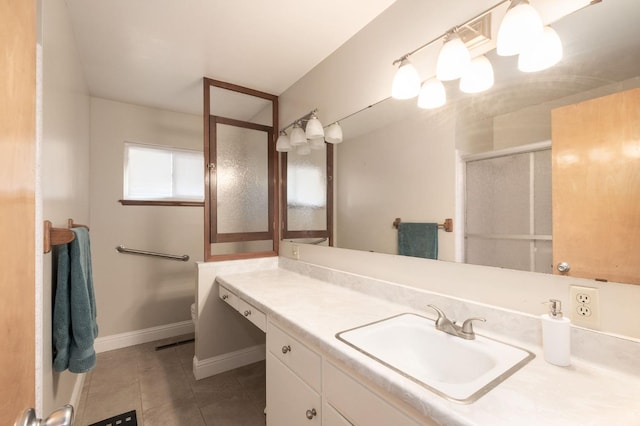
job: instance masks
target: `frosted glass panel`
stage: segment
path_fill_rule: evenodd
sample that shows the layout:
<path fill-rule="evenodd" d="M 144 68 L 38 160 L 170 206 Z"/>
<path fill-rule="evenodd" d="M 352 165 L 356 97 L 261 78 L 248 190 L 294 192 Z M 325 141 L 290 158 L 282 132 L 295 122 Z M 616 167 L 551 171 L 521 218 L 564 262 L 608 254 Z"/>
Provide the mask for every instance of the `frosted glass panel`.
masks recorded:
<path fill-rule="evenodd" d="M 273 250 L 273 240 L 265 240 L 261 241 L 246 241 L 222 243 L 211 243 L 211 255 L 223 255 L 239 253 L 245 253 L 268 252 Z"/>
<path fill-rule="evenodd" d="M 525 154 L 497 158 L 467 163 L 467 233 L 504 234 L 529 234 L 529 156 Z"/>
<path fill-rule="evenodd" d="M 310 155 L 301 156 L 292 152 L 287 155 L 287 226 L 289 231 L 296 231 L 305 230 L 310 231 L 327 229 L 327 205 L 326 146 L 319 150 L 312 150 Z"/>
<path fill-rule="evenodd" d="M 534 272 L 551 273 L 553 272 L 552 241 L 535 241 L 535 263 Z"/>
<path fill-rule="evenodd" d="M 216 128 L 217 134 L 217 183 L 217 221 L 218 233 L 269 232 L 268 215 L 268 133 L 256 130 L 237 127 L 218 123 Z"/>
<path fill-rule="evenodd" d="M 552 206 L 551 156 L 551 149 L 534 153 L 534 233 L 540 235 L 552 235 Z"/>
<path fill-rule="evenodd" d="M 530 262 L 530 242 L 525 240 L 514 240 L 484 239 L 468 238 L 466 241 L 466 259 L 467 263 L 489 266 L 504 267 L 504 268 L 528 271 L 531 269 Z"/>

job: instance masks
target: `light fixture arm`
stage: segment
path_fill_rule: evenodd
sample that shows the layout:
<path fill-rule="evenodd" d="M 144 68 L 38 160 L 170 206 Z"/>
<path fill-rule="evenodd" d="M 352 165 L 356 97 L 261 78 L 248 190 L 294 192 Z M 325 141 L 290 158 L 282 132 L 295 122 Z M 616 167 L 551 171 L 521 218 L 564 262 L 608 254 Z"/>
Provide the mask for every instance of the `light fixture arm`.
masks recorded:
<path fill-rule="evenodd" d="M 318 108 L 314 109 L 308 113 L 296 119 L 290 123 L 286 126 L 280 129 L 280 132 L 283 132 L 297 123 L 300 124 L 303 122 L 308 122 L 311 118 L 313 116 L 317 114 L 318 110 Z"/>
<path fill-rule="evenodd" d="M 511 0 L 502 0 L 497 3 L 491 7 L 478 14 L 459 25 L 447 31 L 433 39 L 411 51 L 405 54 L 398 59 L 394 60 L 392 64 L 394 66 L 399 63 L 404 59 L 406 59 L 441 39 L 449 34 L 449 33 L 457 31 L 460 28 L 465 26 L 479 18 L 493 11 L 494 9 Z"/>

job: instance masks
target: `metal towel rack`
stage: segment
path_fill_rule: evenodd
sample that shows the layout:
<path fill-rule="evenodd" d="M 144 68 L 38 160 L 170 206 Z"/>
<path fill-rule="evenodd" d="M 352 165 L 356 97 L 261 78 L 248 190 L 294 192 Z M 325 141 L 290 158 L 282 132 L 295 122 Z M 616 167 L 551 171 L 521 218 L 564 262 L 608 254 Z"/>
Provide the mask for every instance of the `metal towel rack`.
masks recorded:
<path fill-rule="evenodd" d="M 438 223 L 438 228 L 443 229 L 447 232 L 452 232 L 453 230 L 453 222 L 451 218 L 446 218 L 443 223 Z M 393 223 L 393 228 L 398 229 L 398 227 L 401 222 L 401 218 L 396 218 Z"/>
<path fill-rule="evenodd" d="M 190 257 L 187 255 L 174 255 L 155 252 L 142 250 L 133 249 L 127 248 L 122 245 L 120 245 L 115 248 L 120 253 L 143 255 L 148 256 L 165 258 L 175 260 L 184 261 L 184 262 L 188 261 Z"/>

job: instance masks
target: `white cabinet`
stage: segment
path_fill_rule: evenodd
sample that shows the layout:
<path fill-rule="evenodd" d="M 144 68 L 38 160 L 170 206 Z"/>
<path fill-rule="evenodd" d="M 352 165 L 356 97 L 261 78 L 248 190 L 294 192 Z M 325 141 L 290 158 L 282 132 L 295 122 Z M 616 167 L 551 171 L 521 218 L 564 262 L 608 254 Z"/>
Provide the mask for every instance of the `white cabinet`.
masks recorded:
<path fill-rule="evenodd" d="M 321 376 L 322 362 L 321 357 L 298 340 L 276 326 L 269 322 L 267 326 L 267 383 L 266 387 L 267 399 L 267 426 L 300 425 L 320 425 L 322 421 L 321 408 Z"/>
<path fill-rule="evenodd" d="M 370 390 L 352 377 L 326 361 L 323 367 L 323 395 L 325 403 L 332 405 L 343 418 L 355 425 L 383 425 L 406 426 L 417 426 L 421 424 L 430 424 L 424 422 L 419 423 L 406 415 L 401 411 L 387 402 L 384 398 Z M 333 425 L 342 423 L 326 423 Z"/>
<path fill-rule="evenodd" d="M 332 406 L 326 402 L 323 403 L 323 419 L 322 426 L 353 426 L 353 423 L 350 422 L 344 417 Z"/>
<path fill-rule="evenodd" d="M 265 313 L 239 297 L 221 284 L 219 287 L 219 298 L 229 305 L 263 331 L 266 332 L 266 317 Z"/>

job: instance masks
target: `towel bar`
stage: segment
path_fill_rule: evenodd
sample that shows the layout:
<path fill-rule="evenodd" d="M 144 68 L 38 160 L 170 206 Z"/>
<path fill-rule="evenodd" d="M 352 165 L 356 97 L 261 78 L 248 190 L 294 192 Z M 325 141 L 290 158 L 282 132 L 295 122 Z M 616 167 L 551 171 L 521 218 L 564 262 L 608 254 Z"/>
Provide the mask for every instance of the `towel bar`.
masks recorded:
<path fill-rule="evenodd" d="M 78 227 L 90 228 L 88 226 L 74 223 L 73 219 L 68 219 L 68 228 L 54 228 L 51 221 L 47 220 L 44 221 L 44 226 L 43 241 L 44 239 L 43 250 L 44 253 L 49 253 L 53 245 L 59 245 L 68 243 L 74 240 L 75 235 L 71 230 L 71 228 Z"/>
<path fill-rule="evenodd" d="M 184 261 L 184 262 L 188 261 L 190 257 L 187 255 L 174 255 L 155 252 L 142 250 L 132 249 L 127 248 L 122 245 L 120 245 L 115 248 L 120 253 L 135 254 L 148 256 L 165 258 L 175 260 Z"/>
<path fill-rule="evenodd" d="M 438 228 L 441 228 L 445 230 L 445 232 L 452 232 L 453 230 L 453 223 L 452 219 L 448 218 L 444 220 L 444 223 L 438 223 Z M 392 225 L 396 230 L 401 222 L 401 218 L 396 218 Z"/>

